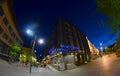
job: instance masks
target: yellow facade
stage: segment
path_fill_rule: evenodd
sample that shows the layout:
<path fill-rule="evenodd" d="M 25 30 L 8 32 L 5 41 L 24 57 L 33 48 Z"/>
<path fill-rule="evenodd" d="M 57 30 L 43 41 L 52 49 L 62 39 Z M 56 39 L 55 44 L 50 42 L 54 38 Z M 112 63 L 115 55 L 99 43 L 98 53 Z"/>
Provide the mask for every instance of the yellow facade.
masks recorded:
<path fill-rule="evenodd" d="M 4 47 L 3 46 L 7 47 L 11 46 L 13 42 L 15 42 L 19 44 L 20 47 L 23 43 L 23 40 L 21 35 L 19 31 L 18 30 L 18 29 L 15 17 L 13 11 L 12 5 L 11 2 L 12 4 L 11 0 L 4 0 L 2 3 L 0 0 L 0 47 Z M 2 50 L 3 52 L 4 49 L 5 48 L 1 49 L 0 50 Z"/>
<path fill-rule="evenodd" d="M 94 59 L 96 55 L 97 57 L 99 54 L 99 50 L 87 39 L 90 50 L 91 54 L 91 58 Z"/>

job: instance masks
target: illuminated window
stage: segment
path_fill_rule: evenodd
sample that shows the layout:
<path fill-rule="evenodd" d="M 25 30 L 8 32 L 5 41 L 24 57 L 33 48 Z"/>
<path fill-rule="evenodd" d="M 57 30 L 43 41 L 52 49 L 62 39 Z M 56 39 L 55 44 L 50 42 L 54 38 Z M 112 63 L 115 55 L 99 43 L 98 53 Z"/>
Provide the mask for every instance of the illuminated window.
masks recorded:
<path fill-rule="evenodd" d="M 4 24 L 7 26 L 8 25 L 8 21 L 6 17 L 3 19 Z"/>
<path fill-rule="evenodd" d="M 3 16 L 4 14 L 2 7 L 0 5 L 0 16 Z"/>
<path fill-rule="evenodd" d="M 0 35 L 3 31 L 3 30 L 1 26 L 0 27 Z"/>

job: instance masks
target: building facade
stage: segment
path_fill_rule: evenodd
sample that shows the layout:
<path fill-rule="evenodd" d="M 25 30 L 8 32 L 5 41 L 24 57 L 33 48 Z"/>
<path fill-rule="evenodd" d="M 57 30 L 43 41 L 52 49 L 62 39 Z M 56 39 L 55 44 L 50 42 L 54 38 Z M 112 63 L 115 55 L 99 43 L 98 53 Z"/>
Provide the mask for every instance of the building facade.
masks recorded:
<path fill-rule="evenodd" d="M 92 60 L 96 59 L 99 55 L 99 50 L 94 46 L 95 45 L 91 43 L 90 40 L 87 39 L 88 43 L 90 49 L 91 57 Z"/>
<path fill-rule="evenodd" d="M 34 50 L 33 52 L 31 47 L 24 46 L 21 48 L 20 61 L 23 62 L 29 61 L 30 63 L 30 61 L 35 62 L 37 61 L 36 56 Z M 31 59 L 32 59 L 32 60 L 31 61 Z"/>
<path fill-rule="evenodd" d="M 13 11 L 12 2 L 11 1 L 13 0 L 0 0 L 0 53 L 5 55 L 9 55 L 10 51 L 10 45 L 11 47 L 13 42 L 19 43 L 17 44 L 20 46 L 22 46 L 23 42 L 22 36 L 21 35 L 19 31 L 18 30 L 18 29 L 15 17 Z"/>
<path fill-rule="evenodd" d="M 75 26 L 68 21 L 64 19 L 60 19 L 62 18 L 58 19 L 58 20 L 51 34 L 44 52 L 45 56 L 47 56 L 46 60 L 47 59 L 49 61 L 51 61 L 51 64 L 58 64 L 62 62 L 64 62 L 66 64 L 74 64 L 79 65 L 90 61 L 91 59 L 90 54 L 90 50 L 87 39 L 86 35 L 83 33 Z"/>

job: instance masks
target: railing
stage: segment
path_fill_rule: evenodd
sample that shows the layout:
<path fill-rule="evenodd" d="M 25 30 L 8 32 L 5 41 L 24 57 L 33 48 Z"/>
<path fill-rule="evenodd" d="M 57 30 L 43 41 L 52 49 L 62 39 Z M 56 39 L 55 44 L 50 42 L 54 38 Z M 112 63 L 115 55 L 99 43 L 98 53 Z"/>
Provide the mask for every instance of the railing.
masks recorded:
<path fill-rule="evenodd" d="M 0 58 L 5 60 L 8 61 L 9 61 L 11 57 L 9 55 L 0 53 Z"/>

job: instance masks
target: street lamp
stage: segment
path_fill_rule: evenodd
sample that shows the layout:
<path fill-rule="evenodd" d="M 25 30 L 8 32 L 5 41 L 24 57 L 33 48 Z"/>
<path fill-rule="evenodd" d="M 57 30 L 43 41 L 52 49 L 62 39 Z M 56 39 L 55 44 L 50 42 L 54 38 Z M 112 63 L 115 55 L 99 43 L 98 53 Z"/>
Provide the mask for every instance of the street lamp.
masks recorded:
<path fill-rule="evenodd" d="M 29 35 L 33 36 L 33 32 L 29 29 L 26 30 L 26 31 L 28 35 Z"/>
<path fill-rule="evenodd" d="M 45 43 L 44 42 L 44 40 L 43 39 L 39 39 L 38 43 L 39 42 L 41 44 Z"/>
<path fill-rule="evenodd" d="M 32 53 L 34 50 L 34 49 L 36 42 L 36 34 L 32 33 L 34 32 L 29 29 L 28 28 L 26 32 L 28 32 L 26 33 L 32 36 L 34 36 L 34 40 L 33 38 L 31 46 L 32 48 L 30 60 L 30 73 L 31 73 L 32 61 Z M 39 39 L 39 43 L 42 44 L 44 43 L 44 40 L 43 39 Z M 36 49 L 35 52 L 37 52 Z"/>
<path fill-rule="evenodd" d="M 102 43 L 100 43 L 100 46 L 102 46 Z"/>
<path fill-rule="evenodd" d="M 103 51 L 102 43 L 100 43 L 100 50 Z"/>
<path fill-rule="evenodd" d="M 42 56 L 40 53 L 40 58 Z"/>
<path fill-rule="evenodd" d="M 103 49 L 102 45 L 104 44 L 100 43 L 100 45 L 101 57 L 103 54 Z"/>
<path fill-rule="evenodd" d="M 34 52 L 36 53 L 38 51 L 35 50 Z"/>

